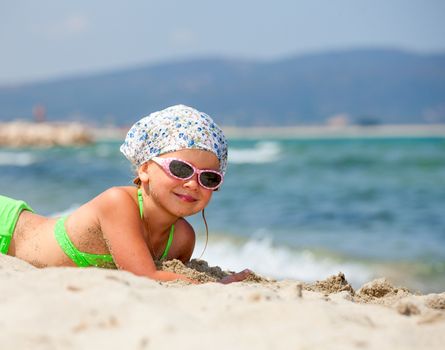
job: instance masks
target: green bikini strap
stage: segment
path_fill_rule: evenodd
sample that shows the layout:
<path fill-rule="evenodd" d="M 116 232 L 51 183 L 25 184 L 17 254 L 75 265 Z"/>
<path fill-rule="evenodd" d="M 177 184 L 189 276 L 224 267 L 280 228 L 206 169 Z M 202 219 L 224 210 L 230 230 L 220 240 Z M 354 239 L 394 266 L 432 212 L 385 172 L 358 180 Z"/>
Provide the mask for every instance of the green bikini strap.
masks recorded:
<path fill-rule="evenodd" d="M 171 227 L 167 244 L 163 254 L 160 259 L 161 260 L 165 259 L 167 256 L 173 240 L 174 232 L 174 223 Z"/>
<path fill-rule="evenodd" d="M 167 256 L 173 240 L 175 225 L 174 227 L 174 223 L 171 227 L 167 244 L 163 254 L 160 259 L 161 260 L 165 259 Z M 143 203 L 142 190 L 140 189 L 138 189 L 138 198 L 140 213 L 141 218 L 143 218 Z"/>
<path fill-rule="evenodd" d="M 138 189 L 138 198 L 140 214 L 141 218 L 143 218 L 143 202 L 142 193 L 141 189 Z"/>

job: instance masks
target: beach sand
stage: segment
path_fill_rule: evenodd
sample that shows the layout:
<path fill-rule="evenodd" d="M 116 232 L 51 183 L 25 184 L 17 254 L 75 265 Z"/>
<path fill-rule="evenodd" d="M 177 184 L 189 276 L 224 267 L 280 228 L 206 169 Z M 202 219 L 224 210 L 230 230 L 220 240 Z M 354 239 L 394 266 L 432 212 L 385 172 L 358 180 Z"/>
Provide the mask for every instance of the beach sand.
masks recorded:
<path fill-rule="evenodd" d="M 445 294 L 415 295 L 403 288 L 396 288 L 383 279 L 370 282 L 355 292 L 342 274 L 309 284 L 296 281 L 272 281 L 255 275 L 247 281 L 227 285 L 211 282 L 227 273 L 216 267 L 208 267 L 204 261 L 193 261 L 188 268 L 177 261 L 165 263 L 162 268 L 181 272 L 206 283 L 194 285 L 178 282 L 160 283 L 122 271 L 88 268 L 52 268 L 38 269 L 20 260 L 0 254 L 0 346 L 2 350 L 15 349 L 173 349 L 333 349 L 443 349 L 445 342 Z"/>

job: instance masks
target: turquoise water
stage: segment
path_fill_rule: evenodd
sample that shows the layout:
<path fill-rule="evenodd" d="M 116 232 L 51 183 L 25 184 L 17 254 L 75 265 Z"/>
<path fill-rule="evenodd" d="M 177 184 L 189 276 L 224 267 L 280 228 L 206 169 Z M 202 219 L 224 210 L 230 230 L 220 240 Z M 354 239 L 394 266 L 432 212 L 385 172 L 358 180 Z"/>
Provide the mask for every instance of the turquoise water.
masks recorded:
<path fill-rule="evenodd" d="M 211 238 L 204 257 L 209 263 L 235 270 L 247 267 L 274 278 L 320 279 L 342 270 L 355 287 L 372 278 L 386 276 L 396 283 L 421 291 L 445 291 L 445 139 L 422 139 L 394 138 L 389 139 L 262 140 L 230 140 L 229 168 L 222 190 L 215 193 L 207 212 Z M 130 184 L 132 176 L 129 165 L 118 151 L 119 143 L 103 142 L 96 145 L 79 148 L 39 150 L 14 150 L 0 149 L 0 194 L 27 200 L 35 210 L 43 214 L 52 215 L 72 210 L 110 186 Z M 198 215 L 190 219 L 198 233 L 196 256 L 200 255 L 204 242 L 203 225 Z"/>

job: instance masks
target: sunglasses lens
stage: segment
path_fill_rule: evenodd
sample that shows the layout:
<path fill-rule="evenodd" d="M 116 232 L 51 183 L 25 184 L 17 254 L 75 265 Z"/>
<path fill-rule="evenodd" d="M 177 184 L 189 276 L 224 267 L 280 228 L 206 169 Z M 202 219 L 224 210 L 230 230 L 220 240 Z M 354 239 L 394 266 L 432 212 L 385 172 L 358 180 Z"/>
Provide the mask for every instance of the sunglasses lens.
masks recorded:
<path fill-rule="evenodd" d="M 179 178 L 185 179 L 190 177 L 193 175 L 194 171 L 189 165 L 183 162 L 176 160 L 172 160 L 169 165 L 170 170 L 173 175 Z"/>
<path fill-rule="evenodd" d="M 220 175 L 216 173 L 212 172 L 205 171 L 200 174 L 200 180 L 202 184 L 206 187 L 211 188 L 215 188 L 221 183 L 222 179 Z"/>

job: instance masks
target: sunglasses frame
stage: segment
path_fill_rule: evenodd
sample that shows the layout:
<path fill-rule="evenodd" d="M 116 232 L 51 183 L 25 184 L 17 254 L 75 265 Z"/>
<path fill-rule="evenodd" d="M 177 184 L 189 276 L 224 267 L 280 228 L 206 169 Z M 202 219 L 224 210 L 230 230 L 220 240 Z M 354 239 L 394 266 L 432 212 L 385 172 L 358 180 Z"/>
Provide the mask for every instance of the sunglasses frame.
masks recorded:
<path fill-rule="evenodd" d="M 169 157 L 164 158 L 160 157 L 153 157 L 152 159 L 156 164 L 160 165 L 163 170 L 172 177 L 179 180 L 185 181 L 190 180 L 196 173 L 197 175 L 198 183 L 204 188 L 210 190 L 217 191 L 222 184 L 224 180 L 223 174 L 218 171 L 210 169 L 199 169 L 194 166 L 188 162 L 179 158 Z M 192 168 L 193 172 L 190 176 L 186 178 L 182 178 L 177 176 L 172 173 L 169 166 L 172 161 L 177 161 L 185 164 Z M 220 176 L 221 180 L 218 185 L 214 187 L 210 187 L 203 185 L 201 181 L 200 176 L 203 172 L 208 172 L 216 174 Z"/>

